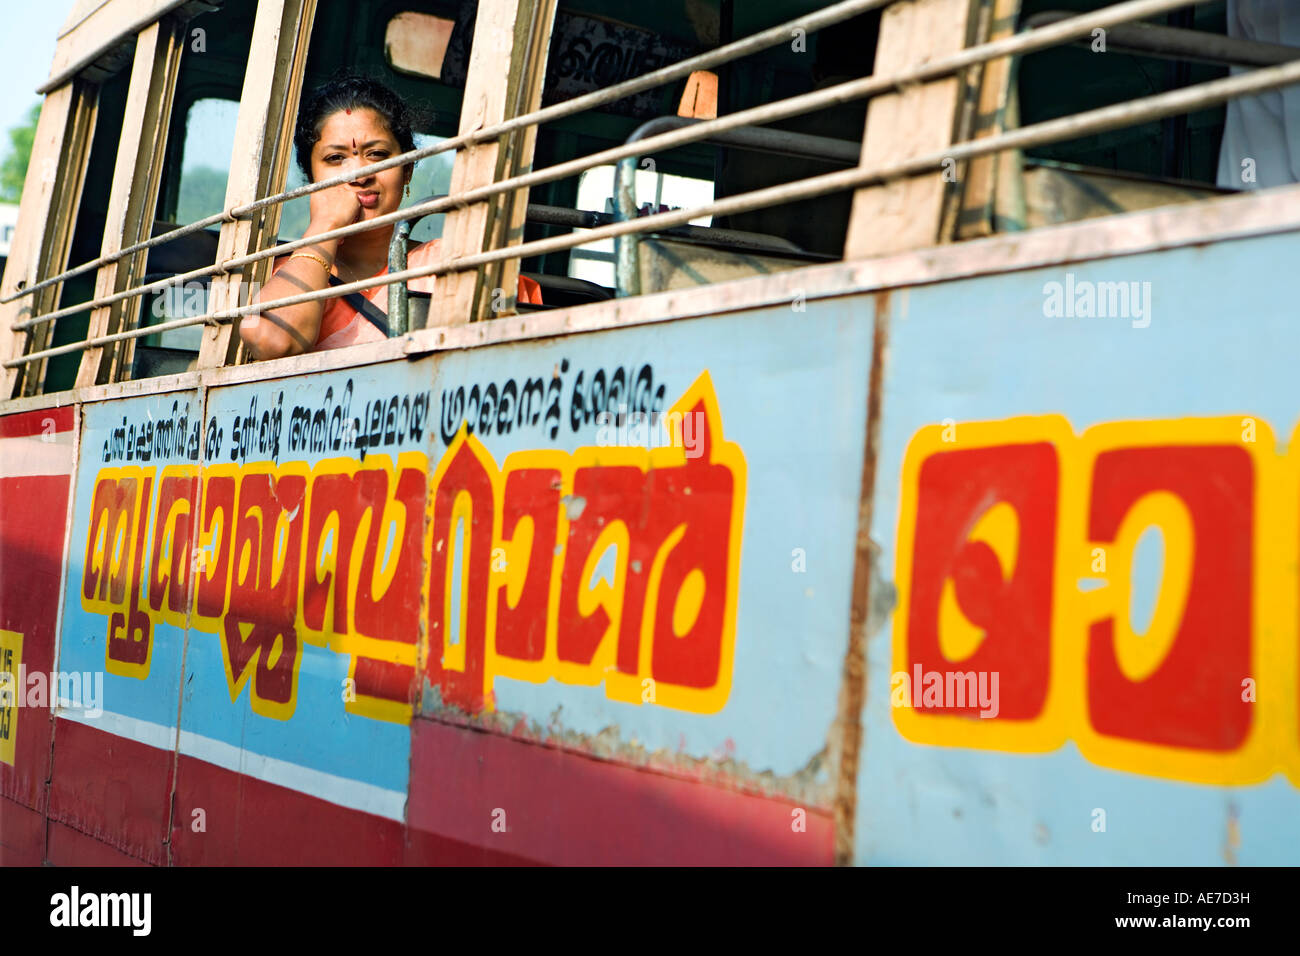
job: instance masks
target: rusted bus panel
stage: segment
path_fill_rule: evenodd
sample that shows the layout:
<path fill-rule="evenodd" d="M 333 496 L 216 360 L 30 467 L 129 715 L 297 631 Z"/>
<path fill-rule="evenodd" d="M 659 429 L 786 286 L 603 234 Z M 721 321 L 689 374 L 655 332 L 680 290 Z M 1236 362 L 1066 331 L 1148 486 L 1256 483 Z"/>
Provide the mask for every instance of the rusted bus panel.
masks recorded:
<path fill-rule="evenodd" d="M 116 848 L 102 839 L 51 819 L 47 823 L 45 861 L 55 866 L 98 867 L 127 867 L 147 865 L 141 858 Z"/>
<path fill-rule="evenodd" d="M 58 692 L 55 670 L 58 602 L 75 447 L 75 408 L 63 407 L 0 417 L 0 795 L 44 816 L 46 805 L 45 786 L 50 769 L 52 696 Z M 6 807 L 8 818 L 16 831 L 25 831 L 26 816 Z"/>
<path fill-rule="evenodd" d="M 831 813 L 816 807 L 801 807 L 791 800 L 759 795 L 727 785 L 629 766 L 624 760 L 596 758 L 580 751 L 545 746 L 420 718 L 413 722 L 411 795 L 408 824 L 412 834 L 435 835 L 487 854 L 506 852 L 519 859 L 565 865 L 828 865 L 833 861 L 834 833 Z"/>
<path fill-rule="evenodd" d="M 845 648 L 870 359 L 870 301 L 849 315 L 782 307 L 547 342 L 450 354 L 439 367 L 439 438 L 464 470 L 439 475 L 432 490 L 431 556 L 456 534 L 436 513 L 463 493 L 479 516 L 496 495 L 499 527 L 495 618 L 464 616 L 465 651 L 440 632 L 459 633 L 450 588 L 436 579 L 460 567 L 436 557 L 430 576 L 428 681 L 421 693 L 421 715 L 503 734 L 528 745 L 514 760 L 539 766 L 538 800 L 558 806 L 623 805 L 619 826 L 663 834 L 655 848 L 599 827 L 582 834 L 582 822 L 609 819 L 596 812 L 573 813 L 550 835 L 535 829 L 531 845 L 608 861 L 621 846 L 634 858 L 701 859 L 719 849 L 690 835 L 702 819 L 764 819 L 745 828 L 750 843 L 732 850 L 747 859 L 778 845 L 799 818 L 806 861 L 829 862 L 829 826 L 804 816 L 829 814 L 834 799 L 830 741 Z M 544 410 L 533 427 L 502 429 L 482 400 L 535 380 L 546 387 Z M 648 449 L 634 413 L 685 416 L 676 444 Z M 412 807 L 441 788 L 438 774 L 417 775 L 414 768 L 455 758 L 450 744 L 413 757 Z M 472 784 L 484 795 L 518 793 L 510 761 L 502 759 Z M 444 662 L 482 676 L 439 681 L 432 661 L 441 642 Z M 457 434 L 463 401 L 480 412 L 474 436 Z M 598 422 L 597 409 L 625 405 L 633 420 Z M 492 593 L 473 568 L 473 536 L 466 588 Z M 738 793 L 771 800 L 767 809 L 731 800 Z M 462 451 L 469 438 L 483 443 L 471 462 Z M 606 762 L 638 769 L 638 775 L 609 772 Z M 676 789 L 644 772 L 690 783 Z M 596 758 L 599 766 L 568 758 L 570 752 Z M 587 795 L 573 790 L 588 769 Z"/>
<path fill-rule="evenodd" d="M 857 784 L 857 862 L 1146 865 L 1293 864 L 1300 858 L 1300 723 L 1297 716 L 1297 549 L 1300 545 L 1294 362 L 1294 306 L 1283 264 L 1300 254 L 1300 234 L 1288 233 L 902 290 L 890 302 L 873 532 L 896 608 L 868 641 L 864 758 Z"/>
<path fill-rule="evenodd" d="M 48 816 L 52 842 L 54 829 L 62 826 L 73 846 L 84 846 L 87 839 L 104 849 L 106 860 L 122 856 L 159 866 L 167 862 L 165 842 L 172 782 L 173 753 L 164 746 L 153 746 L 125 733 L 101 729 L 99 721 L 57 719 Z M 71 864 L 81 861 L 80 853 L 73 852 L 56 863 Z M 108 691 L 107 700 L 110 706 L 120 704 L 120 696 Z M 110 717 L 103 723 L 122 723 Z M 139 737 L 148 734 L 137 730 Z"/>

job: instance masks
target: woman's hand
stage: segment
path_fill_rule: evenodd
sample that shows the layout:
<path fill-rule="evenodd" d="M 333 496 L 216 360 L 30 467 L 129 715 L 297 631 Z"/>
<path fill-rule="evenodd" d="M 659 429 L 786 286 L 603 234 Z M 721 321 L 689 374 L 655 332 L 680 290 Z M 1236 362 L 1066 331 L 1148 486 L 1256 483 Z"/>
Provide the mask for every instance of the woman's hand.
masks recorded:
<path fill-rule="evenodd" d="M 362 208 L 353 191 L 345 183 L 337 186 L 315 192 L 310 194 L 310 232 L 321 232 L 350 225 L 361 219 Z"/>

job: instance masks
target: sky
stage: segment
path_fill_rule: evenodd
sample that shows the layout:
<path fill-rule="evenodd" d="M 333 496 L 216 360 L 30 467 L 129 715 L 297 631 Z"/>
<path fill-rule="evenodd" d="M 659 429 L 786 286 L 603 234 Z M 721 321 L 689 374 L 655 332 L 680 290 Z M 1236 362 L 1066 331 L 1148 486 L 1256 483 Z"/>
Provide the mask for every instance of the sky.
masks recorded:
<path fill-rule="evenodd" d="M 6 11 L 7 28 L 0 32 L 0 63 L 4 64 L 5 83 L 0 84 L 0 131 L 6 131 L 22 122 L 28 109 L 41 98 L 34 91 L 48 76 L 54 53 L 57 35 L 73 7 L 73 0 L 43 0 L 12 5 Z M 0 152 L 8 152 L 8 137 L 0 132 Z"/>

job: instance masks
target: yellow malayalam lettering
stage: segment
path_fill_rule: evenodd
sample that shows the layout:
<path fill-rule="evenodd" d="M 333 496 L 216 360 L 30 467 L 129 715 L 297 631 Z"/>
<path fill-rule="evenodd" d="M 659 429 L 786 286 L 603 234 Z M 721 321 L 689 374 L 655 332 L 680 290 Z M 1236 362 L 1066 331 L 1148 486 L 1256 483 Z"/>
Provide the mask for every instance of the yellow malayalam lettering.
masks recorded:
<path fill-rule="evenodd" d="M 293 715 L 304 642 L 349 656 L 347 711 L 376 719 L 406 722 L 423 678 L 437 690 L 440 704 L 469 712 L 492 709 L 494 677 L 600 685 L 612 699 L 642 705 L 647 678 L 658 688 L 649 703 L 706 714 L 722 709 L 730 692 L 746 474 L 742 450 L 723 436 L 721 416 L 707 372 L 683 395 L 668 417 L 677 434 L 663 448 L 587 447 L 570 454 L 551 450 L 516 451 L 499 467 L 482 443 L 462 427 L 434 468 L 420 452 L 285 463 L 102 469 L 95 484 L 83 570 L 82 607 L 110 619 L 106 666 L 114 674 L 147 679 L 154 629 L 159 622 L 218 636 L 232 702 L 247 689 L 255 713 L 282 720 Z M 681 433 L 688 415 L 696 434 L 688 446 Z M 615 570 L 596 573 L 608 553 Z"/>

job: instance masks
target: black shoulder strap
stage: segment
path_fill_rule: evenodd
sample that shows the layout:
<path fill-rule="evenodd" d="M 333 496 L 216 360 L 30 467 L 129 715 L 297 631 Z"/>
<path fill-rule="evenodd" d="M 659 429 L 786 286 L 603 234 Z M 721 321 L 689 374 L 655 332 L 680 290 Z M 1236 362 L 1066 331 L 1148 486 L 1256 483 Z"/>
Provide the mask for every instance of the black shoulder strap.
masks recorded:
<path fill-rule="evenodd" d="M 372 301 L 357 292 L 344 294 L 343 299 L 368 321 L 388 337 L 390 333 L 386 313 L 375 305 Z M 330 273 L 329 284 L 335 286 L 345 284 L 336 276 Z"/>

